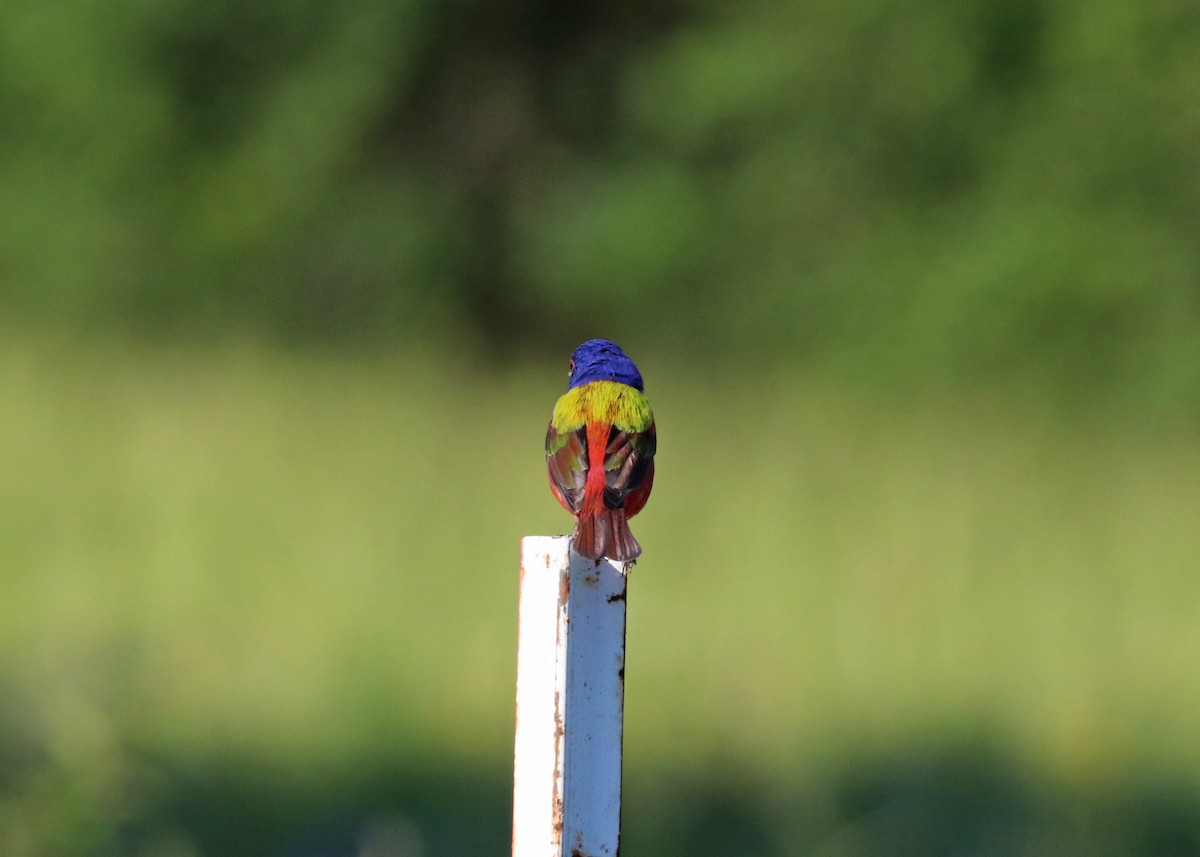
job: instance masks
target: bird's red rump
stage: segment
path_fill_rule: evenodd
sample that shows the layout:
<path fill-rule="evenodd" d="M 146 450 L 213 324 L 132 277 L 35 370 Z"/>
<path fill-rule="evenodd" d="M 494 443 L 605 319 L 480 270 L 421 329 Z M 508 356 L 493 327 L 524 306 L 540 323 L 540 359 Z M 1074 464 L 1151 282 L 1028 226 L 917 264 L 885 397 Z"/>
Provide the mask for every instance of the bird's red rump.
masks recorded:
<path fill-rule="evenodd" d="M 586 429 L 587 435 L 588 467 L 584 498 L 580 514 L 580 518 L 597 519 L 605 509 L 603 500 L 606 483 L 605 459 L 611 425 L 599 422 L 589 422 Z"/>

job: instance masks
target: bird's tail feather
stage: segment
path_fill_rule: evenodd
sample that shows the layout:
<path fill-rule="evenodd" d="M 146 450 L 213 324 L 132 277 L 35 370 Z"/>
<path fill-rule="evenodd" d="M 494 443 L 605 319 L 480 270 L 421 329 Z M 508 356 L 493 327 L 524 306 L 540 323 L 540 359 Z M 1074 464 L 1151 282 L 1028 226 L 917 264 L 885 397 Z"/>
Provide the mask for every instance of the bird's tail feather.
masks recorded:
<path fill-rule="evenodd" d="M 642 547 L 633 535 L 629 527 L 624 508 L 606 510 L 595 516 L 580 515 L 574 534 L 574 547 L 577 553 L 590 559 L 598 560 L 605 556 L 619 562 L 632 562 L 642 553 Z"/>
<path fill-rule="evenodd" d="M 593 560 L 599 560 L 604 554 L 608 539 L 607 522 L 607 516 L 603 513 L 596 518 L 582 513 L 577 522 L 573 538 L 573 545 L 576 553 Z"/>
<path fill-rule="evenodd" d="M 642 547 L 633 534 L 628 524 L 625 509 L 621 508 L 607 511 L 610 541 L 607 547 L 606 555 L 615 561 L 627 563 L 636 560 L 642 552 Z"/>

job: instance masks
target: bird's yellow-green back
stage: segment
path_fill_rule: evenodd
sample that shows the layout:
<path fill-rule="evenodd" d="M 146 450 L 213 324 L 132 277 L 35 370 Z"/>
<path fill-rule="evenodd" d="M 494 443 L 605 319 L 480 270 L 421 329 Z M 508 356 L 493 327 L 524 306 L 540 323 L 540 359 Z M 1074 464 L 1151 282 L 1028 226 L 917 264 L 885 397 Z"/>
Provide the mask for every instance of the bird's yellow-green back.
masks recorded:
<path fill-rule="evenodd" d="M 554 408 L 551 425 L 560 434 L 576 430 L 588 421 L 613 426 L 622 431 L 635 432 L 645 431 L 655 420 L 648 400 L 644 393 L 628 385 L 612 381 L 594 381 L 571 389 L 559 398 Z"/>

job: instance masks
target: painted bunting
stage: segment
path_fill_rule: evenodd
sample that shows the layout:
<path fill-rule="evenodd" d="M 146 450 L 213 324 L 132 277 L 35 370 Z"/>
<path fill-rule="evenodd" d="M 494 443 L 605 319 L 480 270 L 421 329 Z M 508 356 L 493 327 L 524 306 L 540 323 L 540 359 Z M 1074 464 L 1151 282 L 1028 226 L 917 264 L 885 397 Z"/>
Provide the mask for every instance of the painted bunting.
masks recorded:
<path fill-rule="evenodd" d="M 584 342 L 571 354 L 568 389 L 555 406 L 545 440 L 549 482 L 555 498 L 578 519 L 572 538 L 575 552 L 594 560 L 606 557 L 621 562 L 634 561 L 643 551 L 626 522 L 644 507 L 653 485 L 656 424 L 636 365 L 616 344 L 600 338 Z"/>

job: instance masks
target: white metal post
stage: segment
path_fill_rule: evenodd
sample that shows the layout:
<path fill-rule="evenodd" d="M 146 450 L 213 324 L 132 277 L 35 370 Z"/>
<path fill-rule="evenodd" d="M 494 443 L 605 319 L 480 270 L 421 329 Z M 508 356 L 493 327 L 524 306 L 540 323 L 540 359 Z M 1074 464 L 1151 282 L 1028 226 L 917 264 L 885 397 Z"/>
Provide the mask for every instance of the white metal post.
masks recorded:
<path fill-rule="evenodd" d="M 517 708 L 514 776 L 513 857 L 616 857 L 619 848 L 627 569 L 620 562 L 587 560 L 570 550 L 569 537 L 528 537 L 522 540 L 518 641 Z"/>

